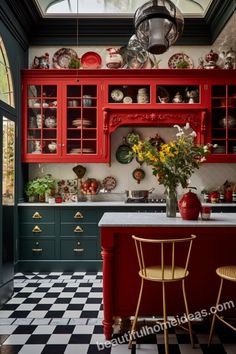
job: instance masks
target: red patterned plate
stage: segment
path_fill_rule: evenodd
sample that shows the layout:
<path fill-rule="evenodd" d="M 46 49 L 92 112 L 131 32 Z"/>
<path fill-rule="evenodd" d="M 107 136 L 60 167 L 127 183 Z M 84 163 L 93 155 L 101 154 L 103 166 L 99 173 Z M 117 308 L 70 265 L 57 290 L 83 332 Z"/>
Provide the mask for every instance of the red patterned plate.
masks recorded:
<path fill-rule="evenodd" d="M 89 69 L 96 68 L 96 69 L 100 67 L 102 63 L 102 59 L 98 53 L 90 51 L 91 52 L 86 52 L 86 53 L 82 55 L 81 59 L 81 63 L 84 69 L 88 68 Z"/>
<path fill-rule="evenodd" d="M 169 58 L 168 62 L 168 66 L 170 69 L 174 69 L 178 68 L 178 64 L 183 61 L 186 62 L 186 67 L 190 69 L 194 68 L 193 67 L 193 63 L 189 56 L 183 53 L 176 53 Z"/>

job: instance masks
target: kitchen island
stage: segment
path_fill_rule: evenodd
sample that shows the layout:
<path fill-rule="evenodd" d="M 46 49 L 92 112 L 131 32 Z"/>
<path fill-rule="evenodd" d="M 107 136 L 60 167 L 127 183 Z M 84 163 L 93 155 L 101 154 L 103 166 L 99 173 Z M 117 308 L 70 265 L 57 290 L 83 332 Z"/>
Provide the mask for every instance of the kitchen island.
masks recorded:
<path fill-rule="evenodd" d="M 189 267 L 190 275 L 186 282 L 186 289 L 190 313 L 196 313 L 204 309 L 208 310 L 215 304 L 219 281 L 214 270 L 219 266 L 236 263 L 235 255 L 236 239 L 236 213 L 213 213 L 209 221 L 198 220 L 194 221 L 182 220 L 179 215 L 175 218 L 167 218 L 164 213 L 105 213 L 99 223 L 101 230 L 101 241 L 103 268 L 104 333 L 107 340 L 111 339 L 113 320 L 114 316 L 126 317 L 134 315 L 140 284 L 138 273 L 138 265 L 134 242 L 131 238 L 132 234 L 152 238 L 171 236 L 181 237 L 187 235 L 194 234 L 198 236 L 194 242 Z M 154 283 L 148 282 L 145 286 L 140 311 L 140 316 L 162 315 L 161 287 Z M 180 316 L 184 314 L 184 304 L 174 299 L 181 299 L 180 293 L 181 289 L 180 285 L 171 283 L 167 289 L 167 312 L 171 314 Z M 227 301 L 232 300 L 232 295 L 235 291 L 226 286 L 230 284 L 225 284 L 224 298 Z M 236 312 L 231 309 L 227 314 L 231 314 Z M 155 259 L 154 255 L 150 253 L 150 259 Z"/>

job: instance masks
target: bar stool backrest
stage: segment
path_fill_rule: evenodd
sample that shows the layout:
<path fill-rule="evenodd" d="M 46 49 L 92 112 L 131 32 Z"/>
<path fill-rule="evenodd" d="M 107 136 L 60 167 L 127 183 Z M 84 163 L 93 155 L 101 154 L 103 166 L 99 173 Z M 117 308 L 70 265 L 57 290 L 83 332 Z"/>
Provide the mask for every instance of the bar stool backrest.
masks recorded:
<path fill-rule="evenodd" d="M 188 274 L 188 268 L 191 251 L 192 247 L 192 243 L 196 236 L 192 235 L 188 237 L 179 238 L 163 239 L 158 239 L 143 238 L 132 235 L 133 240 L 134 238 L 138 261 L 141 276 L 148 279 L 147 268 L 153 260 L 150 259 L 148 251 L 151 247 L 153 254 L 153 249 L 155 246 L 155 253 L 156 257 L 155 260 L 155 264 L 151 264 L 153 266 L 159 266 L 161 273 L 161 281 L 169 280 L 167 281 L 175 280 L 178 273 L 180 269 L 182 274 L 181 278 L 185 278 Z M 166 269 L 168 269 L 168 280 L 166 277 Z M 147 245 L 151 246 L 148 249 Z"/>

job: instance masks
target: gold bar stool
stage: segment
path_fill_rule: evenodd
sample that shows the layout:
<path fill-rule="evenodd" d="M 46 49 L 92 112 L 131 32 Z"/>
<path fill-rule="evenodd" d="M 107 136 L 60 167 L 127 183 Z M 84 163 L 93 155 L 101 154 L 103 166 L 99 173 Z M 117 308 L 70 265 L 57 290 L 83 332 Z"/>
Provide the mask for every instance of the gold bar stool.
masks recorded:
<path fill-rule="evenodd" d="M 212 339 L 215 323 L 217 317 L 222 323 L 223 323 L 233 330 L 236 331 L 236 327 L 233 326 L 228 322 L 218 315 L 217 311 L 220 301 L 223 285 L 224 280 L 233 281 L 231 282 L 236 282 L 236 265 L 233 265 L 229 266 L 223 266 L 216 269 L 216 274 L 221 278 L 220 283 L 217 299 L 215 307 L 215 312 L 213 315 L 211 327 L 209 336 L 208 345 L 209 346 L 210 346 Z"/>
<path fill-rule="evenodd" d="M 188 267 L 192 245 L 192 241 L 197 237 L 193 235 L 184 238 L 168 239 L 150 239 L 137 237 L 133 234 L 132 238 L 134 238 L 139 267 L 139 275 L 141 278 L 141 285 L 135 314 L 130 335 L 129 346 L 130 350 L 132 347 L 132 342 L 135 332 L 142 295 L 144 284 L 144 280 L 158 282 L 162 284 L 163 319 L 164 334 L 165 350 L 165 354 L 169 354 L 168 335 L 168 328 L 166 302 L 166 288 L 165 284 L 169 282 L 175 282 L 182 281 L 182 289 L 185 308 L 187 318 L 189 318 L 189 313 L 185 289 L 185 279 L 189 274 Z M 147 244 L 157 248 L 157 265 L 149 265 L 148 259 Z M 188 321 L 188 328 L 192 347 L 194 344 L 191 323 L 192 322 Z M 178 254 L 181 255 L 181 264 L 176 264 L 176 259 Z"/>

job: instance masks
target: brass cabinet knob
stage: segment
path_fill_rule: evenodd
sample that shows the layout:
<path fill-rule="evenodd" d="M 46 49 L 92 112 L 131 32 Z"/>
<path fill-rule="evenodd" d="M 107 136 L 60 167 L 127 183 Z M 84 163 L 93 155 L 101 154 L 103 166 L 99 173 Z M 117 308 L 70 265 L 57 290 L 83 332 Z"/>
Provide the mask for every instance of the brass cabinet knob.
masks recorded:
<path fill-rule="evenodd" d="M 75 233 L 80 233 L 84 232 L 83 228 L 81 226 L 77 225 L 74 230 Z"/>
<path fill-rule="evenodd" d="M 82 248 L 74 248 L 73 251 L 76 252 L 82 252 L 85 250 Z M 78 240 L 77 245 L 80 246 L 80 242 Z"/>
<path fill-rule="evenodd" d="M 82 219 L 83 218 L 83 214 L 80 212 L 76 212 L 74 216 L 75 219 Z"/>
<path fill-rule="evenodd" d="M 37 247 L 39 246 L 39 242 L 36 242 L 35 245 L 37 248 L 32 248 L 32 251 L 35 252 L 42 252 L 43 250 L 44 249 Z"/>
<path fill-rule="evenodd" d="M 35 225 L 35 226 L 32 230 L 33 233 L 41 233 L 42 231 L 42 229 L 37 225 Z"/>
<path fill-rule="evenodd" d="M 42 219 L 42 217 L 40 213 L 39 212 L 35 212 L 32 217 L 34 219 Z"/>

